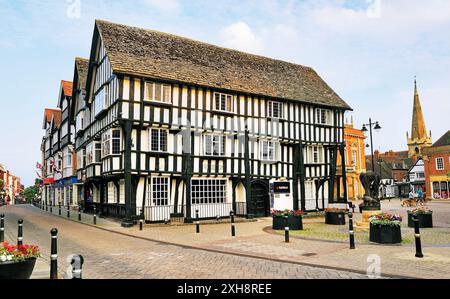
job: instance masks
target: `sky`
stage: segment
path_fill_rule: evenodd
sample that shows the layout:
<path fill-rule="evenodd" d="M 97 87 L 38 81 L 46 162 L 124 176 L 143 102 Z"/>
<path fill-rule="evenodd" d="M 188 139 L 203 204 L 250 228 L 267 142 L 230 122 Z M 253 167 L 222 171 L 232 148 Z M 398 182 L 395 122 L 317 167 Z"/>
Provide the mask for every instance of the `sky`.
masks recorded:
<path fill-rule="evenodd" d="M 40 160 L 40 145 L 43 134 L 42 125 L 44 108 L 56 107 L 60 80 L 73 80 L 74 57 L 89 57 L 95 18 L 176 34 L 214 44 L 312 67 L 354 110 L 346 116 L 359 128 L 370 119 L 381 122 L 382 130 L 374 135 L 374 150 L 406 150 L 406 132 L 411 130 L 414 77 L 416 75 L 426 124 L 435 141 L 449 129 L 450 103 L 450 0 L 304 0 L 222 0 L 133 0 L 125 1 L 103 0 L 0 0 L 0 126 L 2 130 L 0 145 L 0 163 L 4 164 L 27 185 L 34 183 L 36 162 Z"/>

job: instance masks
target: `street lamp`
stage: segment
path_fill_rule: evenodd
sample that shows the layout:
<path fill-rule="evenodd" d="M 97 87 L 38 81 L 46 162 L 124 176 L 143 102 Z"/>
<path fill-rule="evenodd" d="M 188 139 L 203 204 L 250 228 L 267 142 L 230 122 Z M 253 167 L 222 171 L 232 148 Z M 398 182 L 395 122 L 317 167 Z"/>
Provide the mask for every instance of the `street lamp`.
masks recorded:
<path fill-rule="evenodd" d="M 369 119 L 369 123 L 367 124 L 363 124 L 362 127 L 361 131 L 366 132 L 368 132 L 369 130 L 370 136 L 370 141 L 371 153 L 372 167 L 372 171 L 375 172 L 374 160 L 373 145 L 372 126 L 374 130 L 378 132 L 380 129 L 381 131 L 381 127 L 378 121 L 377 121 L 373 123 L 370 117 Z M 368 131 L 367 127 L 368 125 L 369 129 Z"/>

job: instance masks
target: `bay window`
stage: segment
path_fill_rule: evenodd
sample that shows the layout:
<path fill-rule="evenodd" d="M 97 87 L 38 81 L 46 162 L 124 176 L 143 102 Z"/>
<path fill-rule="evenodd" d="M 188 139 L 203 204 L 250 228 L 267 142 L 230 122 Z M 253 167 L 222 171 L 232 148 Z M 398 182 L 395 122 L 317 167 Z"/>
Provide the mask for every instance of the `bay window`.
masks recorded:
<path fill-rule="evenodd" d="M 102 157 L 105 157 L 111 155 L 117 155 L 121 154 L 121 133 L 120 129 L 113 129 L 106 132 L 102 135 L 102 143 L 101 147 Z"/>

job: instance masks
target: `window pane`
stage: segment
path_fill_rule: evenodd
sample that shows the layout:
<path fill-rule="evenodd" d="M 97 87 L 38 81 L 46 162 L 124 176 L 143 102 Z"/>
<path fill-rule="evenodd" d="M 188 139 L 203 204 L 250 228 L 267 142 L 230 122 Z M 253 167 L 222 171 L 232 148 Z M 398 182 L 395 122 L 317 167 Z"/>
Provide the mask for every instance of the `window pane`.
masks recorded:
<path fill-rule="evenodd" d="M 161 95 L 162 91 L 161 88 L 161 84 L 155 84 L 155 96 L 154 100 L 156 101 L 160 101 L 162 100 Z"/>

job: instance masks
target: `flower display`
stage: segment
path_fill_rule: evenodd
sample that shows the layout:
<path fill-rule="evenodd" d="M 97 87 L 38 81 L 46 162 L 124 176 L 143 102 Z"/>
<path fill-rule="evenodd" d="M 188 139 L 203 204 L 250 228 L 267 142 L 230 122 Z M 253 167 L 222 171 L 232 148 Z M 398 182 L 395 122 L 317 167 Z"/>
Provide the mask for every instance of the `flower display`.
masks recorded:
<path fill-rule="evenodd" d="M 287 216 L 300 216 L 304 215 L 304 211 L 300 210 L 287 210 L 289 209 L 283 210 L 277 210 L 273 209 L 271 212 L 272 216 L 280 217 Z"/>
<path fill-rule="evenodd" d="M 40 256 L 40 252 L 38 246 L 30 245 L 12 245 L 6 242 L 0 244 L 0 263 L 9 262 L 18 262 L 23 261 L 27 259 L 33 258 L 37 258 Z"/>
<path fill-rule="evenodd" d="M 424 206 L 420 206 L 412 210 L 408 211 L 408 213 L 416 215 L 421 214 L 432 214 L 433 212 L 428 207 Z"/>
<path fill-rule="evenodd" d="M 370 223 L 374 225 L 389 226 L 400 226 L 400 225 L 402 221 L 402 217 L 398 215 L 383 212 L 379 214 L 371 216 L 369 219 Z"/>

